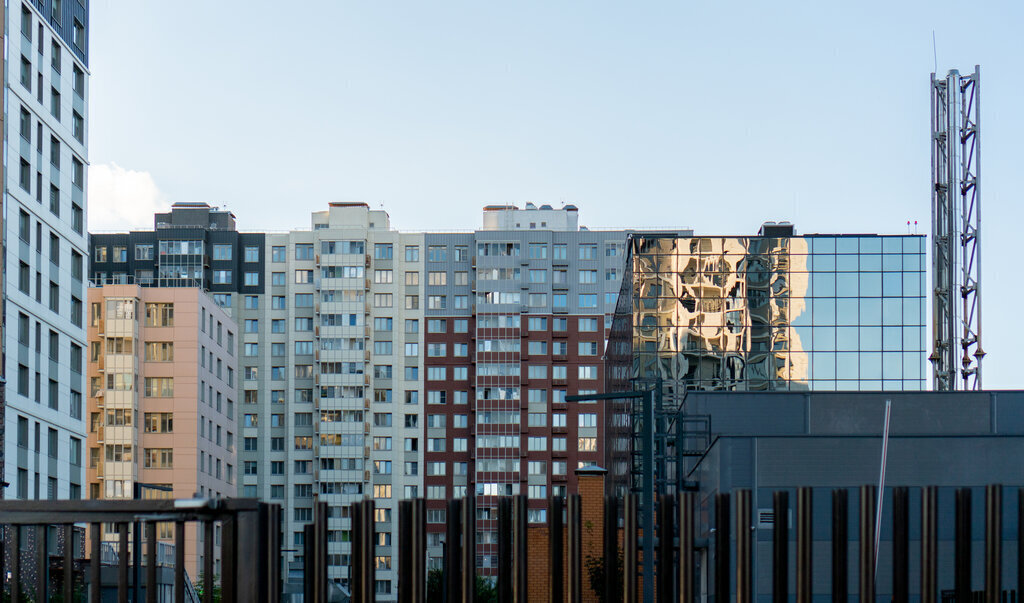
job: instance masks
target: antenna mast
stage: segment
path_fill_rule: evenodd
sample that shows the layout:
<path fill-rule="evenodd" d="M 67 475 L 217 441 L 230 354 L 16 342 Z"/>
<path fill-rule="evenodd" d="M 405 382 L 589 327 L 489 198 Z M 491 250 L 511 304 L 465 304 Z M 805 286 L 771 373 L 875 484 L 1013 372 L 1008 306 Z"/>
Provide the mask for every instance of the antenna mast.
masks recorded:
<path fill-rule="evenodd" d="M 935 390 L 944 391 L 982 389 L 981 363 L 985 354 L 981 344 L 981 257 L 980 236 L 981 214 L 980 178 L 980 67 L 976 65 L 974 73 L 963 76 L 956 70 L 950 70 L 942 80 L 931 74 L 932 195 L 931 202 L 932 226 L 932 287 L 933 351 L 929 358 L 933 366 L 933 385 Z"/>

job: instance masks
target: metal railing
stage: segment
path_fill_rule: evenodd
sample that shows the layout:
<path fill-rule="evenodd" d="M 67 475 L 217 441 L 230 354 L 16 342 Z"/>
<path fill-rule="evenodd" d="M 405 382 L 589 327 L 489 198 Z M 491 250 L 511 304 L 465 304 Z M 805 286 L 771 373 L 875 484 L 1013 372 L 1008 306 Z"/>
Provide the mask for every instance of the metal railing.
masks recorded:
<path fill-rule="evenodd" d="M 7 535 L 0 549 L 0 599 L 8 593 L 12 602 L 29 600 L 40 603 L 56 599 L 68 602 L 83 599 L 93 603 L 109 599 L 104 591 L 111 580 L 104 580 L 104 560 L 116 562 L 116 601 L 127 603 L 132 598 L 129 541 L 129 530 L 145 535 L 135 541 L 144 544 L 144 601 L 152 603 L 162 599 L 157 569 L 164 556 L 158 554 L 157 524 L 174 523 L 173 602 L 183 603 L 189 593 L 196 595 L 186 577 L 186 525 L 197 522 L 202 528 L 202 574 L 205 585 L 201 599 L 203 603 L 213 603 L 215 594 L 215 527 L 220 526 L 219 601 L 230 602 L 278 603 L 281 591 L 280 507 L 253 499 L 114 500 L 0 501 L 0 526 Z M 59 555 L 51 557 L 48 534 L 54 529 L 63 535 Z M 103 539 L 103 531 L 112 526 L 118 537 L 115 559 Z M 88 525 L 90 543 L 86 554 L 84 525 Z"/>
<path fill-rule="evenodd" d="M 997 485 L 985 487 L 983 520 L 972 526 L 971 488 L 956 489 L 954 500 L 944 500 L 945 514 L 939 514 L 939 487 L 891 488 L 885 502 L 884 523 L 878 523 L 876 486 L 831 489 L 831 516 L 814 518 L 814 488 L 798 488 L 771 492 L 771 509 L 757 509 L 752 489 L 713 494 L 702 500 L 697 492 L 689 491 L 659 496 L 656 508 L 655 580 L 647 584 L 642 580 L 642 530 L 639 524 L 638 495 L 583 501 L 578 494 L 548 499 L 547 524 L 528 524 L 526 495 L 498 498 L 498 571 L 494 585 L 499 602 L 537 600 L 538 592 L 527 593 L 529 585 L 548 584 L 541 599 L 555 603 L 578 603 L 592 592 L 600 601 L 694 601 L 710 595 L 719 601 L 751 601 L 770 592 L 773 601 L 811 602 L 813 596 L 845 601 L 854 594 L 863 602 L 891 594 L 892 601 L 1016 601 L 1024 583 L 1024 487 L 1014 492 Z M 440 594 L 435 589 L 429 600 L 473 601 L 478 578 L 474 497 L 448 501 Z M 399 502 L 398 543 L 399 567 L 398 602 L 428 601 L 425 500 L 416 498 Z M 351 601 L 374 601 L 374 501 L 369 499 L 352 506 Z M 603 505 L 603 531 L 583 521 L 583 508 L 596 503 Z M 1006 522 L 1016 528 L 1004 536 L 1003 500 L 1015 497 L 1017 510 Z M 972 543 L 985 553 L 980 572 L 972 572 Z M 326 555 L 326 544 L 314 544 L 307 532 L 306 559 L 324 562 L 311 548 L 318 545 Z M 319 585 L 307 586 L 306 603 L 324 602 Z M 595 577 L 591 563 L 599 559 L 605 570 Z M 1017 560 L 1004 569 L 1003 551 Z M 760 574 L 771 578 L 755 587 L 757 566 Z M 882 526 L 886 539 L 876 541 L 876 526 Z M 756 536 L 758 529 L 770 529 L 770 538 Z M 951 526 L 940 526 L 940 517 L 952 517 Z M 911 555 L 911 532 L 920 551 Z M 530 559 L 541 551 L 547 551 L 547 560 Z M 921 501 L 912 518 L 911 500 Z M 325 509 L 314 523 L 327 522 Z M 850 509 L 855 504 L 855 523 L 851 524 Z M 850 525 L 858 526 L 852 538 L 848 531 Z M 984 589 L 972 591 L 972 580 Z M 583 549 L 584 533 L 591 547 Z"/>

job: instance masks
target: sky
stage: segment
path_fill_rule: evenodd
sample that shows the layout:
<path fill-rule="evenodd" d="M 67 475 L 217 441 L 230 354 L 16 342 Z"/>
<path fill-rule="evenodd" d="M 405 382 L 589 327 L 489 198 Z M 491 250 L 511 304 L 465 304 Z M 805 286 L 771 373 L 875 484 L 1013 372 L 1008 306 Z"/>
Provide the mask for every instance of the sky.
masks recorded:
<path fill-rule="evenodd" d="M 791 220 L 800 232 L 907 233 L 928 233 L 930 217 L 929 73 L 982 66 L 983 334 L 985 388 L 1024 387 L 1012 355 L 1022 328 L 1011 320 L 1024 288 L 1008 249 L 1024 223 L 1019 183 L 1024 97 L 1024 3 L 1016 2 L 558 2 L 360 2 L 232 0 L 91 0 L 89 231 L 152 227 L 152 214 L 178 201 L 205 201 L 235 212 L 240 230 L 308 229 L 311 215 L 333 201 L 359 201 L 388 210 L 393 227 L 407 231 L 478 228 L 483 204 L 570 203 L 580 206 L 581 222 L 594 227 L 692 228 L 700 234 L 754 234 L 765 220 Z"/>

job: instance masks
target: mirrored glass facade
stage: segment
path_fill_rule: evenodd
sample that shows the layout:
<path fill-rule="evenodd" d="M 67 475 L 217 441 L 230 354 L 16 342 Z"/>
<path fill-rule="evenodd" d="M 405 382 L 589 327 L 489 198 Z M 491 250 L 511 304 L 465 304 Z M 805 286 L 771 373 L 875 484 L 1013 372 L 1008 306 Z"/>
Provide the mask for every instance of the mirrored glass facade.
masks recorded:
<path fill-rule="evenodd" d="M 925 388 L 925 236 L 815 235 L 778 237 L 689 237 L 634 235 L 630 240 L 626 268 L 611 334 L 608 357 L 609 391 L 620 391 L 662 380 L 667 390 L 787 391 L 918 390 Z"/>

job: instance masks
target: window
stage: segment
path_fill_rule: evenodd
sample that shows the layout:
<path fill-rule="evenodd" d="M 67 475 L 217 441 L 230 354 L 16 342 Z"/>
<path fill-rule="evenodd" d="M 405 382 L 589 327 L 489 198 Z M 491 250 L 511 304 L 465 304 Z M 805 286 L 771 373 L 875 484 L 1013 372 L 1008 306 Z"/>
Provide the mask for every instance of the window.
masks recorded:
<path fill-rule="evenodd" d="M 55 88 L 51 88 L 51 113 L 59 122 L 61 118 L 61 101 L 60 94 Z"/>
<path fill-rule="evenodd" d="M 578 347 L 578 352 L 580 356 L 596 356 L 598 353 L 598 342 L 579 342 Z"/>
<path fill-rule="evenodd" d="M 314 260 L 313 246 L 310 242 L 309 244 L 295 244 L 295 260 Z"/>
<path fill-rule="evenodd" d="M 174 325 L 174 303 L 145 303 L 145 325 L 149 327 L 162 327 Z"/>
<path fill-rule="evenodd" d="M 283 310 L 287 308 L 286 297 L 284 296 L 272 296 L 272 309 L 277 310 Z"/>
<path fill-rule="evenodd" d="M 145 347 L 145 360 L 153 362 L 174 362 L 174 342 L 146 342 Z M 108 352 L 111 339 L 108 337 Z"/>
<path fill-rule="evenodd" d="M 388 260 L 393 259 L 393 245 L 389 243 L 379 243 L 374 245 L 374 258 L 379 259 Z"/>
<path fill-rule="evenodd" d="M 258 309 L 259 300 L 258 296 L 252 295 L 246 295 L 244 301 L 245 309 L 252 310 Z"/>
<path fill-rule="evenodd" d="M 75 64 L 73 67 L 73 89 L 76 95 L 80 97 L 80 98 L 84 96 L 84 90 L 85 82 L 84 71 Z"/>
<path fill-rule="evenodd" d="M 579 318 L 578 321 L 578 331 L 583 332 L 596 332 L 598 329 L 598 318 Z"/>
<path fill-rule="evenodd" d="M 271 262 L 286 262 L 286 246 L 272 246 L 272 255 Z"/>
<path fill-rule="evenodd" d="M 247 263 L 258 263 L 260 254 L 259 253 L 259 246 L 246 246 L 244 249 L 244 261 Z"/>
<path fill-rule="evenodd" d="M 213 270 L 213 284 L 232 284 L 232 270 Z"/>
<path fill-rule="evenodd" d="M 597 259 L 597 244 L 581 244 L 579 247 L 579 260 L 592 260 Z"/>
<path fill-rule="evenodd" d="M 578 299 L 580 308 L 597 308 L 597 294 L 579 294 Z"/>
<path fill-rule="evenodd" d="M 428 273 L 428 285 L 435 286 L 445 286 L 447 283 L 447 273 L 442 271 L 432 271 Z"/>
<path fill-rule="evenodd" d="M 442 245 L 433 245 L 428 247 L 428 260 L 432 262 L 440 262 L 447 261 L 447 247 Z"/>
<path fill-rule="evenodd" d="M 548 256 L 548 248 L 547 244 L 541 243 L 530 243 L 529 248 L 529 259 L 546 259 Z"/>
<path fill-rule="evenodd" d="M 597 270 L 578 270 L 579 284 L 597 284 Z"/>
<path fill-rule="evenodd" d="M 374 282 L 377 284 L 389 284 L 393 282 L 393 270 L 374 270 Z"/>
<path fill-rule="evenodd" d="M 567 260 L 567 244 L 553 244 L 553 259 L 558 260 Z"/>
<path fill-rule="evenodd" d="M 145 388 L 144 396 L 148 397 L 174 397 L 173 377 L 146 377 L 144 382 Z"/>
<path fill-rule="evenodd" d="M 469 283 L 468 272 L 464 271 L 455 271 L 454 274 L 454 284 L 457 286 L 467 286 Z"/>
<path fill-rule="evenodd" d="M 443 295 L 429 295 L 428 298 L 428 309 L 433 310 L 442 310 L 447 308 L 447 297 Z"/>
<path fill-rule="evenodd" d="M 581 380 L 592 380 L 597 379 L 597 366 L 578 366 L 578 378 Z"/>
<path fill-rule="evenodd" d="M 232 245 L 221 245 L 215 244 L 213 247 L 213 260 L 232 260 Z"/>
<path fill-rule="evenodd" d="M 419 246 L 405 246 L 405 261 L 410 262 L 419 262 Z"/>

